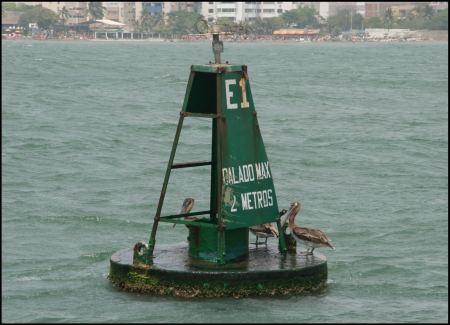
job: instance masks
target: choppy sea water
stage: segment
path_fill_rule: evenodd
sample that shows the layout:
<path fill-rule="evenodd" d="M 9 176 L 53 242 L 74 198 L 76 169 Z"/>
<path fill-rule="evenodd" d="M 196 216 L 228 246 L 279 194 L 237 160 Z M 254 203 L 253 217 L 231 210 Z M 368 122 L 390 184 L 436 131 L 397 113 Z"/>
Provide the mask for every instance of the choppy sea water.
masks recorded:
<path fill-rule="evenodd" d="M 297 218 L 297 224 L 323 229 L 337 246 L 336 251 L 320 249 L 328 258 L 329 281 L 326 289 L 317 294 L 279 298 L 213 299 L 186 300 L 167 297 L 152 297 L 118 291 L 108 282 L 109 258 L 117 250 L 132 246 L 137 240 L 148 239 L 185 91 L 191 64 L 205 64 L 213 57 L 209 43 L 194 43 L 2 41 L 2 321 L 11 322 L 448 322 L 448 43 L 392 43 L 388 44 L 282 43 L 225 44 L 224 60 L 249 66 L 250 81 L 260 126 L 270 163 L 280 208 L 288 207 L 294 199 L 302 202 L 302 210 Z M 207 167 L 173 171 L 163 213 L 177 213 L 185 196 L 196 198 L 196 210 L 207 209 L 209 200 Z M 175 161 L 208 160 L 210 123 L 204 119 L 186 119 Z M 160 224 L 156 244 L 168 244 L 186 240 L 186 228 Z"/>

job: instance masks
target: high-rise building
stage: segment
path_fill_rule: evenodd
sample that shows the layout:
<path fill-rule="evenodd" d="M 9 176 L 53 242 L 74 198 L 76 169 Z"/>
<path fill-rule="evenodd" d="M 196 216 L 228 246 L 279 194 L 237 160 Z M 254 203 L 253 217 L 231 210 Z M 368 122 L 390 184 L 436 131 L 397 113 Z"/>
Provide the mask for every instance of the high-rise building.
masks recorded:
<path fill-rule="evenodd" d="M 202 4 L 204 4 L 201 2 L 167 2 L 168 5 L 165 12 L 180 11 L 195 12 L 200 13 Z"/>
<path fill-rule="evenodd" d="M 235 22 L 246 21 L 250 21 L 259 18 L 269 18 L 276 17 L 282 14 L 284 12 L 296 8 L 293 2 L 202 2 L 201 13 L 208 21 L 213 21 L 222 18 L 227 18 Z"/>
<path fill-rule="evenodd" d="M 136 13 L 135 2 L 102 2 L 102 4 L 105 8 L 104 14 L 104 18 L 126 24 L 129 30 L 132 29 L 134 21 L 136 20 Z"/>
<path fill-rule="evenodd" d="M 136 19 L 139 19 L 142 15 L 143 11 L 152 14 L 161 14 L 165 15 L 171 12 L 176 11 L 184 11 L 201 13 L 201 8 L 202 2 L 135 2 L 135 11 Z"/>

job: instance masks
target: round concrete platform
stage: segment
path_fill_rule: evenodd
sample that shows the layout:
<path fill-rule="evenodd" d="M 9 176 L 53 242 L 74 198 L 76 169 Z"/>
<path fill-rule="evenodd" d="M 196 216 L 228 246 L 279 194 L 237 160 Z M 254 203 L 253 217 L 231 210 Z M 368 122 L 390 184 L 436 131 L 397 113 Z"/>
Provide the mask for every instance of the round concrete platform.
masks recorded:
<path fill-rule="evenodd" d="M 113 254 L 110 260 L 110 270 L 109 279 L 120 288 L 130 291 L 161 295 L 170 295 L 182 297 L 212 297 L 231 296 L 236 297 L 286 295 L 315 291 L 323 287 L 327 278 L 327 266 L 326 257 L 317 252 L 312 256 L 305 256 L 293 253 L 280 254 L 276 245 L 250 247 L 248 257 L 240 261 L 221 265 L 191 259 L 188 255 L 188 246 L 184 243 L 172 245 L 157 245 L 155 250 L 153 263 L 150 267 L 143 265 L 133 265 L 133 249 L 123 249 Z"/>

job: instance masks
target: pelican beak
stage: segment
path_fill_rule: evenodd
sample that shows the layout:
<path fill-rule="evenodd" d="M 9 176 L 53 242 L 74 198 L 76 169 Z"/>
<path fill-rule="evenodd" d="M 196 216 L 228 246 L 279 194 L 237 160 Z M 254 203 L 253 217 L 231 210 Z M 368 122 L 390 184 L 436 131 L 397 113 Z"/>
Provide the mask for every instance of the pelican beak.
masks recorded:
<path fill-rule="evenodd" d="M 279 237 L 279 235 L 278 231 L 274 226 L 271 230 L 272 234 L 276 237 Z"/>

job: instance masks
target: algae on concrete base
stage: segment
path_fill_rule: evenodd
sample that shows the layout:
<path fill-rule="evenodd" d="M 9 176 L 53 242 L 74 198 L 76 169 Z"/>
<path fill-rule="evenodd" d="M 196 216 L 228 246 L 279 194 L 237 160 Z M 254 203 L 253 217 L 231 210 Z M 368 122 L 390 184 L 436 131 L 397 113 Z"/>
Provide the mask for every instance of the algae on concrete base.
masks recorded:
<path fill-rule="evenodd" d="M 318 276 L 312 276 L 305 278 L 301 281 L 286 281 L 282 283 L 279 281 L 269 284 L 265 284 L 258 282 L 252 284 L 230 285 L 226 282 L 212 286 L 208 283 L 201 283 L 201 280 L 196 283 L 178 283 L 167 281 L 161 281 L 153 277 L 149 277 L 135 272 L 129 272 L 127 278 L 119 277 L 115 277 L 110 274 L 109 279 L 118 287 L 126 291 L 160 295 L 168 295 L 176 297 L 191 298 L 233 297 L 238 298 L 253 296 L 267 296 L 290 295 L 305 293 L 317 292 L 325 287 L 327 277 L 326 273 Z"/>

